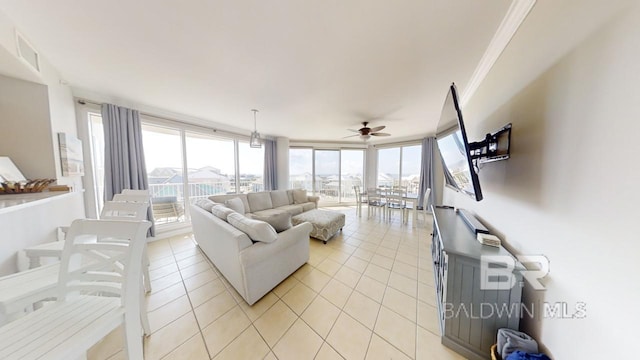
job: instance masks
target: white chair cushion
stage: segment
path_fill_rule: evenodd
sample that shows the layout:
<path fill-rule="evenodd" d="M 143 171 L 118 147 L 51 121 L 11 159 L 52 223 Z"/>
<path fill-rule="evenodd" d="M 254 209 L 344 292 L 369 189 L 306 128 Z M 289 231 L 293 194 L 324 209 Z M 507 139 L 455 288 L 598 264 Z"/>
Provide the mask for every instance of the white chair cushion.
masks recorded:
<path fill-rule="evenodd" d="M 247 234 L 252 240 L 270 243 L 276 240 L 278 235 L 276 231 L 272 226 L 265 222 L 248 218 L 238 213 L 233 213 L 228 215 L 227 219 L 230 224 L 239 230 Z"/>
<path fill-rule="evenodd" d="M 309 201 L 307 199 L 307 194 L 306 190 L 302 189 L 295 189 L 297 190 L 293 190 L 294 205 L 295 204 L 303 204 Z"/>
<path fill-rule="evenodd" d="M 246 210 L 242 201 L 240 198 L 233 198 L 225 201 L 225 206 L 226 206 L 231 209 L 240 214 L 245 214 L 245 210 Z"/>

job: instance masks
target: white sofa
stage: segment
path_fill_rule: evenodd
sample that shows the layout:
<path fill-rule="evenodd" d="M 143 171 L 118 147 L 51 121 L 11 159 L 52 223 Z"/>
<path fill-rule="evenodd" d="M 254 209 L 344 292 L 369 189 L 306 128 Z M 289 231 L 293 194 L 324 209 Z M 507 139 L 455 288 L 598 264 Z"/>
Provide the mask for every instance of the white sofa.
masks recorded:
<path fill-rule="evenodd" d="M 205 254 L 228 281 L 245 300 L 249 305 L 253 304 L 309 260 L 309 235 L 312 230 L 312 225 L 307 222 L 294 226 L 277 234 L 277 238 L 272 242 L 252 241 L 248 234 L 203 208 L 198 205 L 191 205 L 191 218 L 194 236 L 197 243 Z"/>
<path fill-rule="evenodd" d="M 243 203 L 245 215 L 249 214 L 261 216 L 269 216 L 286 212 L 294 216 L 306 211 L 317 209 L 319 197 L 315 196 L 308 196 L 305 190 L 280 190 L 242 194 L 236 194 L 218 195 L 210 196 L 209 199 L 217 203 L 225 203 L 225 201 L 235 198 L 239 198 Z"/>

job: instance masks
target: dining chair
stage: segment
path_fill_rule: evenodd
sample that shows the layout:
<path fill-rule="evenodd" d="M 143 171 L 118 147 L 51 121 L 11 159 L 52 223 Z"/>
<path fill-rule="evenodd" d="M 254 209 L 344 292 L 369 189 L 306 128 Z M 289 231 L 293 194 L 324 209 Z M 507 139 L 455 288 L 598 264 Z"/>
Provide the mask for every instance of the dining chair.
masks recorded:
<path fill-rule="evenodd" d="M 360 218 L 362 211 L 362 193 L 360 192 L 360 188 L 358 185 L 354 185 L 353 188 L 355 193 L 356 201 L 356 213 Z"/>
<path fill-rule="evenodd" d="M 397 189 L 392 189 L 389 193 L 387 197 L 387 205 L 388 219 L 391 219 L 391 211 L 397 210 L 401 212 L 401 218 L 403 225 L 406 221 L 406 217 L 407 207 L 405 197 L 407 192 L 399 188 L 395 188 Z"/>
<path fill-rule="evenodd" d="M 385 193 L 382 189 L 376 188 L 368 188 L 367 191 L 368 219 L 369 217 L 370 219 L 372 210 L 377 211 L 379 210 L 384 218 L 386 215 L 386 207 L 387 203 L 386 202 Z"/>
<path fill-rule="evenodd" d="M 431 188 L 427 188 L 425 191 L 422 203 L 422 210 L 419 212 L 422 214 L 424 221 L 425 225 L 427 225 L 427 217 L 429 214 L 428 204 L 429 202 L 429 197 L 431 192 Z"/>
<path fill-rule="evenodd" d="M 41 301 L 56 297 L 52 290 L 59 267 L 49 265 L 34 267 L 23 274 L 13 275 L 13 279 L 0 278 L 0 289 L 6 291 L 4 296 L 0 296 L 0 312 L 4 312 L 6 319 L 11 320 L 17 317 L 29 306 L 39 307 Z M 104 204 L 101 214 L 101 220 L 120 220 L 141 221 L 146 219 L 147 210 L 149 206 L 148 202 L 121 202 L 109 201 Z M 24 250 L 32 264 L 40 264 L 40 257 L 62 257 L 66 240 L 37 245 Z M 142 269 L 145 292 L 151 292 L 151 285 L 149 271 L 149 263 L 146 245 L 146 236 L 143 240 L 143 265 Z M 141 321 L 146 334 L 151 333 L 146 311 L 146 303 L 142 302 L 143 309 Z M 110 239 L 97 238 L 98 241 L 110 241 Z M 24 283 L 19 283 L 17 279 L 23 279 Z M 66 228 L 67 237 L 70 228 Z M 144 299 L 144 292 L 140 296 Z M 26 281 L 33 278 L 33 281 Z"/>
<path fill-rule="evenodd" d="M 124 351 L 129 359 L 143 359 L 143 347 L 140 322 L 142 281 L 141 276 L 142 257 L 147 231 L 152 223 L 146 221 L 96 220 L 83 219 L 73 221 L 65 242 L 57 286 L 57 301 L 0 327 L 0 359 L 76 359 L 85 357 L 87 350 L 118 327 L 123 325 L 125 340 Z M 87 238 L 122 239 L 126 242 L 94 241 L 87 242 Z"/>

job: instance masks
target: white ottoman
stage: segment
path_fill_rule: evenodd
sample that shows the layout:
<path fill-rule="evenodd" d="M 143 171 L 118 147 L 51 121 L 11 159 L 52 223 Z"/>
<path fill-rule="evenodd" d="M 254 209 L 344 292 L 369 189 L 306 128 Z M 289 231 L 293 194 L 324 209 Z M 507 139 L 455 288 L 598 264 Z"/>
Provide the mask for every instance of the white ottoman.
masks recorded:
<path fill-rule="evenodd" d="M 304 222 L 312 223 L 313 229 L 309 236 L 322 240 L 324 244 L 340 230 L 345 224 L 345 214 L 333 211 L 322 210 L 314 209 L 297 215 L 292 217 L 292 223 L 294 226 Z"/>

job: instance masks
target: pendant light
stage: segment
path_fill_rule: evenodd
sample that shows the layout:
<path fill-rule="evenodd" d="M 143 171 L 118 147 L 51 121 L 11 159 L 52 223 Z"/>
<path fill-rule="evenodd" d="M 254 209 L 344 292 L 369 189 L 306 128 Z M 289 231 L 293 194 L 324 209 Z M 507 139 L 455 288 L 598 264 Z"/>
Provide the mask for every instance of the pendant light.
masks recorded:
<path fill-rule="evenodd" d="M 250 139 L 250 147 L 253 148 L 261 148 L 262 142 L 260 136 L 261 135 L 257 132 L 256 121 L 256 113 L 260 110 L 254 109 L 250 110 L 254 113 L 254 130 L 251 134 Z"/>

